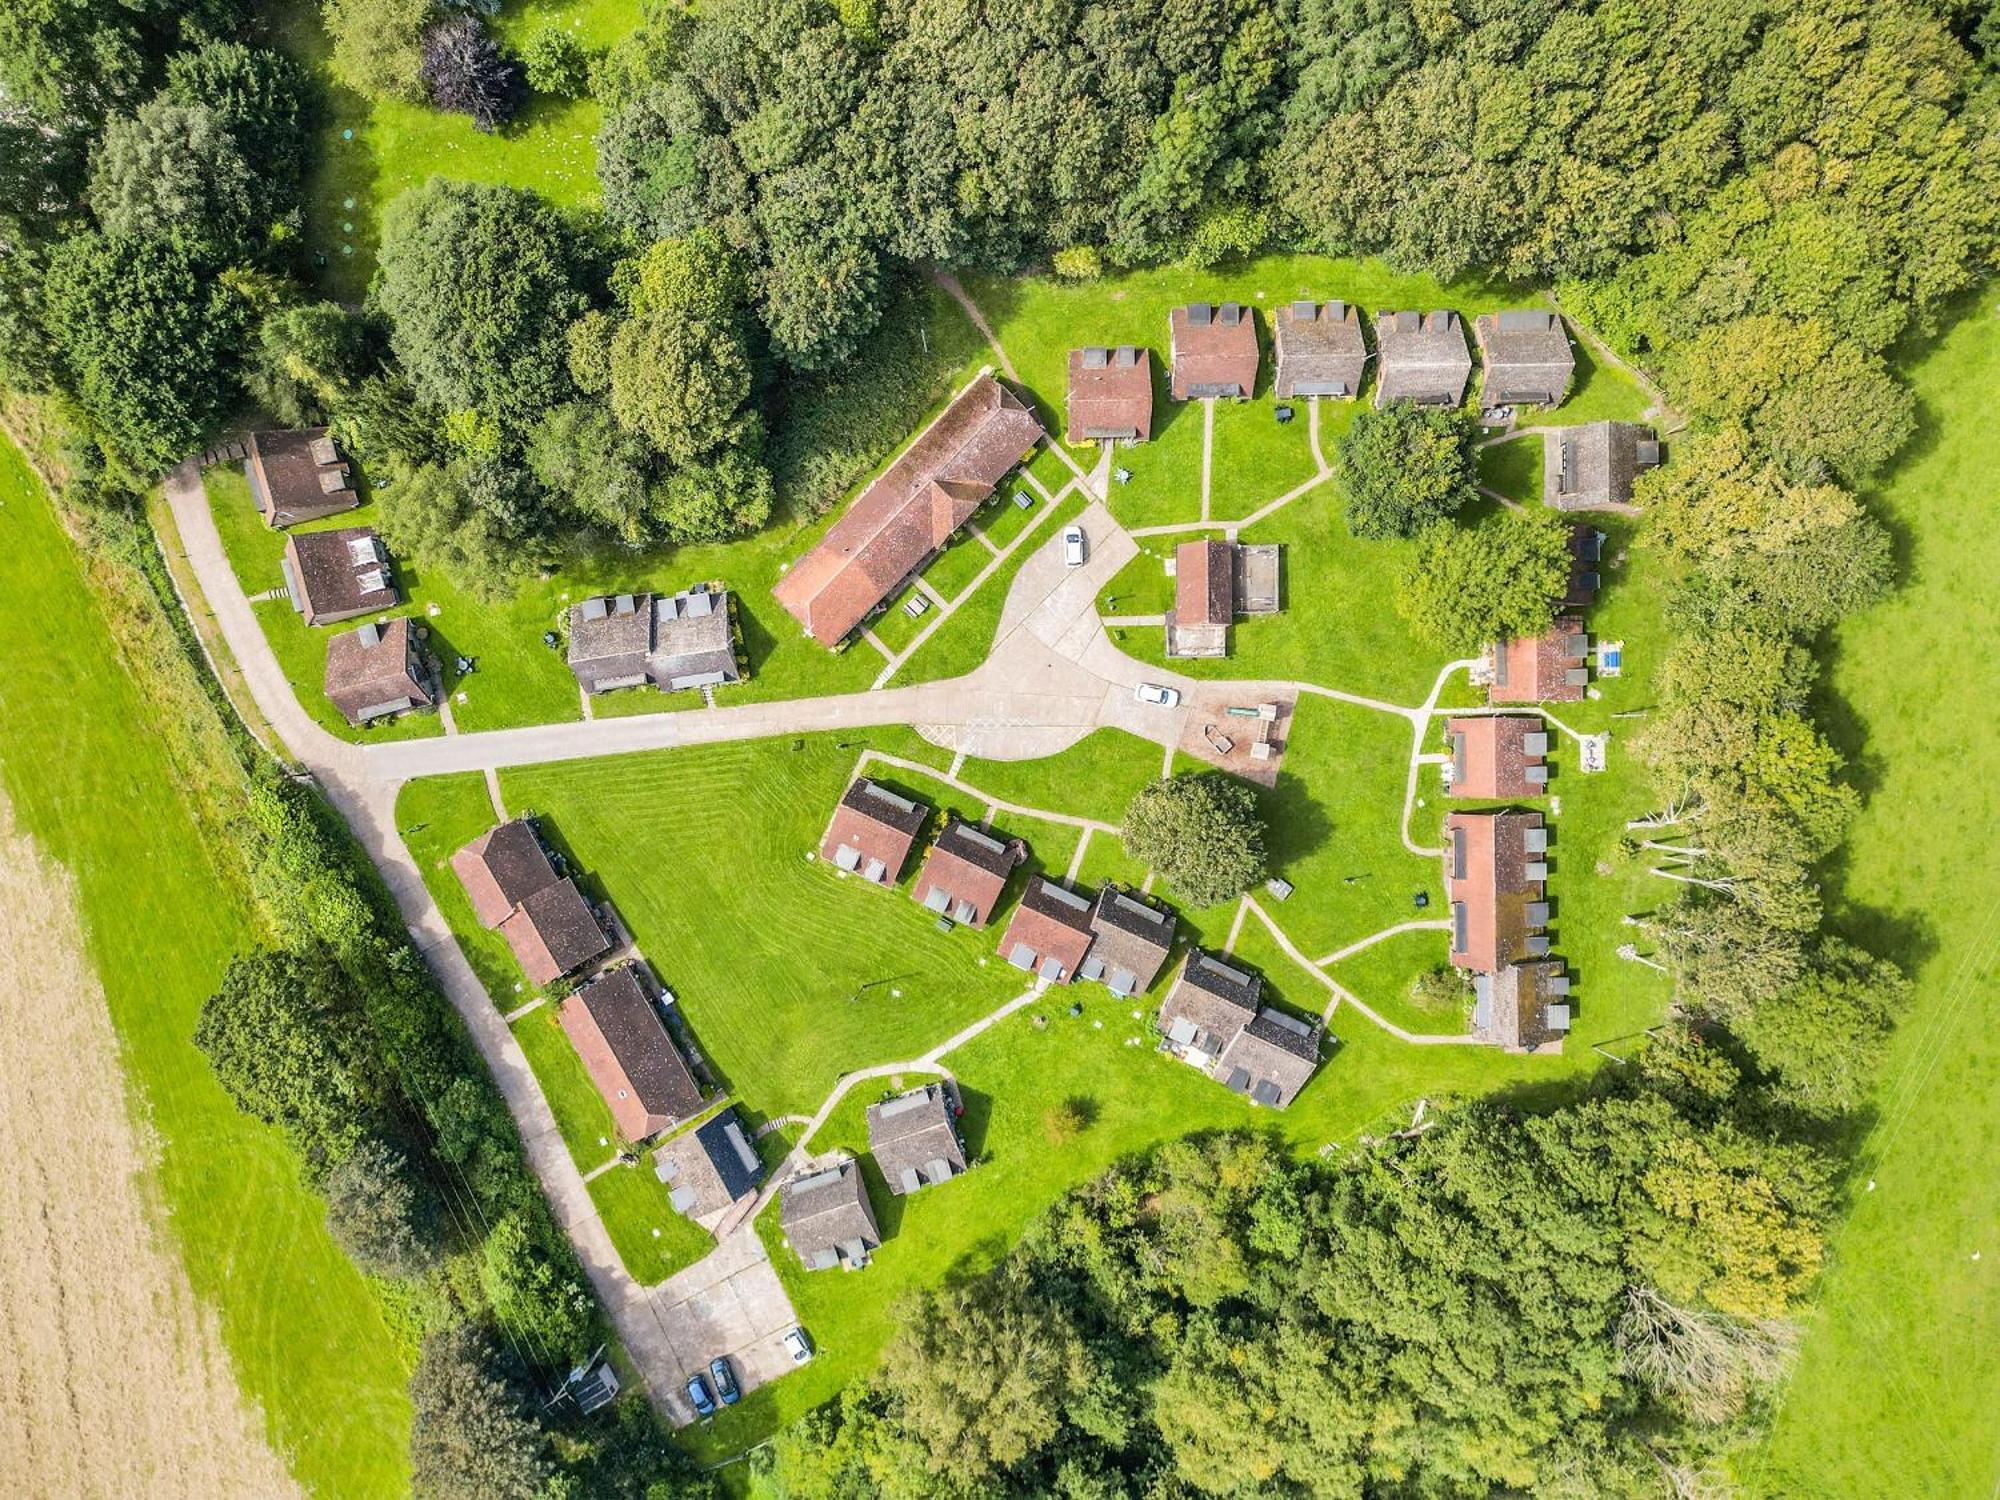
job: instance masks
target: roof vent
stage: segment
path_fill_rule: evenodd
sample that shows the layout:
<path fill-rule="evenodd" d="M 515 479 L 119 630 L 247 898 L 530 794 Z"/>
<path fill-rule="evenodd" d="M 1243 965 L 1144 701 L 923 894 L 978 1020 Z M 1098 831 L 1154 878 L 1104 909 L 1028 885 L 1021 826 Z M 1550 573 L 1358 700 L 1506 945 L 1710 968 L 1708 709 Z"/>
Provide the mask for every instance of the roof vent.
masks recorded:
<path fill-rule="evenodd" d="M 581 609 L 582 618 L 587 621 L 603 620 L 606 616 L 608 601 L 601 597 L 592 597 L 582 602 Z"/>
<path fill-rule="evenodd" d="M 1190 304 L 1186 310 L 1187 320 L 1191 326 L 1200 327 L 1208 326 L 1211 322 L 1212 312 L 1211 305 L 1204 303 Z"/>
<path fill-rule="evenodd" d="M 1082 364 L 1085 369 L 1105 369 L 1109 362 L 1110 352 L 1107 348 L 1099 346 L 1086 347 L 1082 352 Z"/>
<path fill-rule="evenodd" d="M 1309 300 L 1297 300 L 1290 305 L 1290 312 L 1293 319 L 1310 321 L 1316 318 L 1318 312 L 1317 305 Z"/>
<path fill-rule="evenodd" d="M 1220 321 L 1225 326 L 1237 326 L 1241 320 L 1243 309 L 1240 304 L 1233 302 L 1225 302 L 1220 309 Z"/>

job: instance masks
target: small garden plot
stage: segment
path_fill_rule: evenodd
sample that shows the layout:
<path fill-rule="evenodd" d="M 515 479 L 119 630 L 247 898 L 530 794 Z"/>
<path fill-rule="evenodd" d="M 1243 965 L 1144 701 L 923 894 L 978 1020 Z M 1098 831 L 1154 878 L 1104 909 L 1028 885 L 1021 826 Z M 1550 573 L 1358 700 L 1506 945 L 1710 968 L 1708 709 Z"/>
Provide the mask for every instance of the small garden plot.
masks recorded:
<path fill-rule="evenodd" d="M 1310 401 L 1280 403 L 1266 397 L 1246 402 L 1216 402 L 1211 463 L 1211 515 L 1218 520 L 1242 519 L 1316 477 L 1319 471 L 1310 446 Z M 1275 416 L 1281 404 L 1293 412 L 1291 421 L 1280 424 Z"/>
<path fill-rule="evenodd" d="M 590 1181 L 586 1187 L 628 1272 L 643 1285 L 654 1285 L 699 1260 L 715 1246 L 710 1234 L 672 1208 L 667 1188 L 655 1175 L 651 1153 L 645 1152 L 636 1163 L 615 1165 Z"/>

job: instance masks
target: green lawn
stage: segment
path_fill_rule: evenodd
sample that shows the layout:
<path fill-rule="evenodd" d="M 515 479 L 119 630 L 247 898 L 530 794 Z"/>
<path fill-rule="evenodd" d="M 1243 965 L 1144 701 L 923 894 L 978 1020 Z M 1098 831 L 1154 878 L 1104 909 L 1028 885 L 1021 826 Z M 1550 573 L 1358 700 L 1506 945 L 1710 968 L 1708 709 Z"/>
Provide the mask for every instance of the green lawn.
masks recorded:
<path fill-rule="evenodd" d="M 1249 402 L 1218 402 L 1215 410 L 1211 482 L 1211 515 L 1218 520 L 1238 519 L 1248 515 L 1313 477 L 1318 470 L 1310 448 L 1308 416 L 1304 403 L 1294 403 L 1294 419 L 1281 426 L 1275 419 L 1276 402 L 1262 400 Z M 1342 411 L 1352 411 L 1351 403 L 1341 403 Z M 1321 444 L 1330 461 L 1331 448 Z"/>
<path fill-rule="evenodd" d="M 1990 294 L 1963 308 L 1959 323 L 1911 365 L 1923 417 L 1911 454 L 1870 500 L 1906 541 L 1905 582 L 1897 595 L 1847 624 L 1837 637 L 1823 719 L 1854 761 L 1869 799 L 1829 891 L 1839 927 L 1904 964 L 1917 978 L 1915 1002 L 1894 1043 L 1856 1175 L 1851 1214 L 1833 1240 L 1830 1271 L 1768 1444 L 1741 1464 L 1751 1495 L 1853 1497 L 1901 1495 L 1987 1500 L 2000 1470 L 2000 1244 L 1992 1206 L 2000 1192 L 1993 1142 L 2000 1139 L 2000 1036 L 1986 1022 L 2000 974 L 1994 939 L 2000 860 L 1991 832 L 2000 825 L 2000 748 L 1979 683 L 1991 681 L 1991 642 L 2000 630 L 2000 546 L 1993 526 L 1992 479 L 2000 470 L 2000 435 L 1989 410 L 2000 381 L 2000 300 Z"/>
<path fill-rule="evenodd" d="M 0 660 L 0 772 L 19 823 L 74 878 L 92 958 L 102 980 L 133 1098 L 157 1150 L 149 1181 L 198 1297 L 215 1314 L 242 1388 L 263 1410 L 271 1440 L 307 1489 L 323 1495 L 392 1496 L 408 1493 L 406 1377 L 413 1351 L 386 1318 L 377 1294 L 325 1234 L 322 1205 L 299 1182 L 296 1160 L 277 1134 L 237 1112 L 190 1041 L 197 1013 L 232 955 L 259 937 L 236 886 L 212 863 L 145 702 L 120 666 L 117 645 L 44 496 L 12 446 L 0 442 Z M 170 1393 L 134 1392 L 133 1399 L 170 1399 Z"/>
<path fill-rule="evenodd" d="M 960 768 L 959 778 L 1003 800 L 1118 824 L 1133 795 L 1161 775 L 1162 753 L 1160 746 L 1119 729 L 1101 727 L 1057 757 L 1023 761 L 990 761 L 969 757 Z"/>
<path fill-rule="evenodd" d="M 694 1263 L 715 1246 L 712 1236 L 672 1208 L 666 1186 L 656 1177 L 650 1152 L 634 1164 L 616 1166 L 590 1181 L 587 1188 L 628 1271 L 641 1283 L 651 1285 Z"/>
<path fill-rule="evenodd" d="M 448 863 L 452 854 L 498 822 L 483 775 L 476 772 L 418 780 L 402 787 L 396 809 L 398 829 L 473 968 L 503 1011 L 510 1012 L 534 999 L 539 992 L 528 983 L 505 940 L 497 932 L 479 926 L 463 888 Z M 510 804 L 510 813 L 525 810 Z"/>
<path fill-rule="evenodd" d="M 514 1021 L 511 1028 L 528 1059 L 576 1165 L 585 1173 L 603 1164 L 623 1146 L 609 1110 L 561 1026 L 555 1004 L 545 1004 Z"/>
<path fill-rule="evenodd" d="M 1481 485 L 1509 498 L 1528 504 L 1540 504 L 1543 480 L 1543 438 L 1538 435 L 1525 435 L 1482 448 L 1478 455 L 1478 478 Z"/>

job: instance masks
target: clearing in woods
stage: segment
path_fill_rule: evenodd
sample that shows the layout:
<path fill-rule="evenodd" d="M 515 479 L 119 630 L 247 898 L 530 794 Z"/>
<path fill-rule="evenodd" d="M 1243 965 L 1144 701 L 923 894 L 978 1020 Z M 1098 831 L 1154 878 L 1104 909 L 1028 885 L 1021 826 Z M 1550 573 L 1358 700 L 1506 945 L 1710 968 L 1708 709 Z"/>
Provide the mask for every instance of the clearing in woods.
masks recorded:
<path fill-rule="evenodd" d="M 0 1105 L 0 1267 L 0 1416 L 0 1470 L 11 1493 L 57 1496 L 270 1497 L 300 1493 L 263 1436 L 263 1420 L 239 1390 L 214 1317 L 196 1300 L 178 1256 L 154 1223 L 155 1208 L 140 1181 L 147 1157 L 127 1110 L 115 1032 L 79 932 L 70 882 L 13 825 L 10 805 L 0 796 L 0 1032 L 10 1040 L 6 1085 Z"/>

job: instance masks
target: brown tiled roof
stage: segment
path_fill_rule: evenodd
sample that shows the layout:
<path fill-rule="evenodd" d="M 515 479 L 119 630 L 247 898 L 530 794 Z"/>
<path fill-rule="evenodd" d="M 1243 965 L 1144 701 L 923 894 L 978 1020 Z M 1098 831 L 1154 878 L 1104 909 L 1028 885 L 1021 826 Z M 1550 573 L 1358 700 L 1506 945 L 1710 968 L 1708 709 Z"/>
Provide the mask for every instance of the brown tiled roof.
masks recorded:
<path fill-rule="evenodd" d="M 913 899 L 964 924 L 982 928 L 986 924 L 1013 868 L 1027 855 L 1022 841 L 1006 839 L 955 819 L 949 819 L 930 850 L 912 889 Z"/>
<path fill-rule="evenodd" d="M 1559 959 L 1506 965 L 1490 975 L 1480 974 L 1473 979 L 1476 997 L 1472 1031 L 1483 1040 L 1513 1051 L 1528 1051 L 1552 1044 L 1558 1050 L 1568 1027 L 1568 982 Z"/>
<path fill-rule="evenodd" d="M 1353 306 L 1337 301 L 1321 304 L 1306 299 L 1278 307 L 1273 316 L 1276 369 L 1273 394 L 1280 400 L 1311 396 L 1354 397 L 1365 377 L 1367 350 L 1358 312 Z"/>
<path fill-rule="evenodd" d="M 1285 1109 L 1316 1070 L 1322 1026 L 1317 1022 L 1307 1022 L 1264 1006 L 1228 1041 L 1211 1069 L 1212 1076 L 1229 1088 L 1250 1098 L 1254 1103 Z"/>
<path fill-rule="evenodd" d="M 324 427 L 251 433 L 247 444 L 246 473 L 253 493 L 268 524 L 278 529 L 354 509 L 360 503 L 349 464 L 337 451 Z"/>
<path fill-rule="evenodd" d="M 1541 309 L 1517 309 L 1484 314 L 1475 319 L 1474 329 L 1484 365 L 1481 390 L 1482 405 L 1492 406 L 1512 404 L 1558 405 L 1567 392 L 1576 361 L 1561 320 L 1555 314 Z"/>
<path fill-rule="evenodd" d="M 1101 981 L 1120 994 L 1139 994 L 1150 988 L 1168 957 L 1177 926 L 1175 915 L 1116 887 L 1107 885 L 1100 891 L 1089 918 L 1095 939 L 1080 972 L 1082 977 Z"/>
<path fill-rule="evenodd" d="M 563 1002 L 557 1015 L 626 1141 L 640 1141 L 700 1112 L 703 1102 L 700 1088 L 630 966 L 592 980 Z"/>
<path fill-rule="evenodd" d="M 1091 902 L 1039 873 L 1030 878 L 997 949 L 1003 958 L 1017 967 L 1061 983 L 1070 983 L 1084 962 L 1094 936 L 1090 924 Z"/>
<path fill-rule="evenodd" d="M 754 1188 L 765 1172 L 751 1137 L 734 1110 L 725 1108 L 695 1129 L 677 1135 L 653 1152 L 655 1176 L 668 1187 L 670 1204 L 680 1212 L 696 1220 L 718 1215 Z"/>
<path fill-rule="evenodd" d="M 1233 615 L 1233 546 L 1224 541 L 1198 541 L 1179 544 L 1176 551 L 1175 621 L 1182 625 L 1229 625 Z"/>
<path fill-rule="evenodd" d="M 1493 679 L 1487 694 L 1490 702 L 1514 702 L 1579 701 L 1585 696 L 1588 677 L 1587 641 L 1581 620 L 1572 616 L 1557 617 L 1549 631 L 1540 636 L 1513 638 L 1499 643 L 1493 650 Z"/>
<path fill-rule="evenodd" d="M 1450 795 L 1461 798 L 1505 799 L 1544 795 L 1545 783 L 1530 779 L 1529 768 L 1546 766 L 1547 731 L 1541 720 L 1531 717 L 1492 715 L 1449 719 L 1446 732 L 1454 766 Z"/>
<path fill-rule="evenodd" d="M 673 595 L 656 596 L 653 603 L 653 643 L 647 666 L 654 681 L 663 688 L 671 689 L 742 680 L 730 622 L 728 590 L 696 588 Z"/>
<path fill-rule="evenodd" d="M 653 596 L 644 593 L 594 597 L 572 604 L 569 611 L 568 665 L 586 692 L 641 684 L 648 679 L 648 660 L 653 636 Z"/>
<path fill-rule="evenodd" d="M 1191 947 L 1159 1011 L 1159 1026 L 1173 1038 L 1177 1022 L 1186 1022 L 1197 1034 L 1175 1044 L 1196 1046 L 1202 1051 L 1217 1055 L 1255 1015 L 1260 1003 L 1261 976 L 1236 964 L 1232 958 L 1212 954 L 1199 947 Z"/>
<path fill-rule="evenodd" d="M 524 899 L 559 880 L 533 825 L 526 817 L 495 826 L 453 854 L 451 863 L 472 904 L 478 921 L 487 928 L 497 928 Z"/>
<path fill-rule="evenodd" d="M 781 1190 L 781 1223 L 787 1241 L 809 1269 L 825 1269 L 836 1263 L 840 1247 L 857 1244 L 864 1253 L 880 1247 L 881 1237 L 867 1195 L 864 1178 L 858 1162 L 848 1161 L 788 1181 Z"/>
<path fill-rule="evenodd" d="M 538 986 L 549 984 L 609 950 L 609 942 L 573 879 L 567 878 L 527 895 L 499 927 L 531 982 Z"/>
<path fill-rule="evenodd" d="M 820 856 L 840 869 L 855 872 L 879 884 L 893 884 L 898 880 L 910 850 L 930 811 L 927 805 L 899 795 L 863 776 L 850 783 L 833 815 L 820 846 Z"/>
<path fill-rule="evenodd" d="M 1171 392 L 1175 401 L 1207 397 L 1249 397 L 1254 393 L 1260 360 L 1252 309 L 1230 301 L 1219 306 L 1201 303 L 1174 308 L 1170 314 Z"/>
<path fill-rule="evenodd" d="M 930 1084 L 892 1099 L 868 1106 L 866 1120 L 870 1150 L 892 1194 L 903 1195 L 966 1170 L 966 1158 L 955 1122 L 950 1098 L 941 1084 Z"/>
<path fill-rule="evenodd" d="M 285 569 L 294 604 L 309 625 L 330 623 L 393 607 L 400 601 L 387 551 L 372 528 L 354 527 L 287 535 L 285 543 Z"/>
<path fill-rule="evenodd" d="M 1067 441 L 1073 444 L 1105 439 L 1150 440 L 1153 394 L 1150 350 L 1127 345 L 1112 349 L 1098 347 L 1071 349 L 1068 364 Z"/>
<path fill-rule="evenodd" d="M 1528 846 L 1545 838 L 1543 819 L 1539 812 L 1453 812 L 1446 819 L 1445 877 L 1452 924 L 1451 963 L 1478 973 L 1489 973 L 1530 953 L 1530 937 L 1546 924 L 1539 919 L 1544 886 L 1531 868 L 1545 857 Z"/>
<path fill-rule="evenodd" d="M 1376 321 L 1377 361 L 1376 405 L 1392 399 L 1406 399 L 1424 405 L 1456 406 L 1462 401 L 1472 362 L 1457 313 L 1449 311 L 1377 313 Z"/>
<path fill-rule="evenodd" d="M 1044 433 L 1032 410 L 992 376 L 982 374 L 853 502 L 816 547 L 797 561 L 773 590 L 780 603 L 823 645 L 834 646 L 967 520 L 1005 474 L 1018 464 Z"/>
<path fill-rule="evenodd" d="M 1637 473 L 1660 462 L 1659 445 L 1651 429 L 1635 423 L 1604 421 L 1559 429 L 1544 437 L 1544 503 L 1565 511 L 1597 509 L 1630 504 Z"/>
<path fill-rule="evenodd" d="M 350 723 L 357 724 L 380 715 L 431 704 L 433 699 L 410 619 L 401 616 L 380 627 L 369 622 L 330 639 L 325 672 L 325 692 Z"/>

